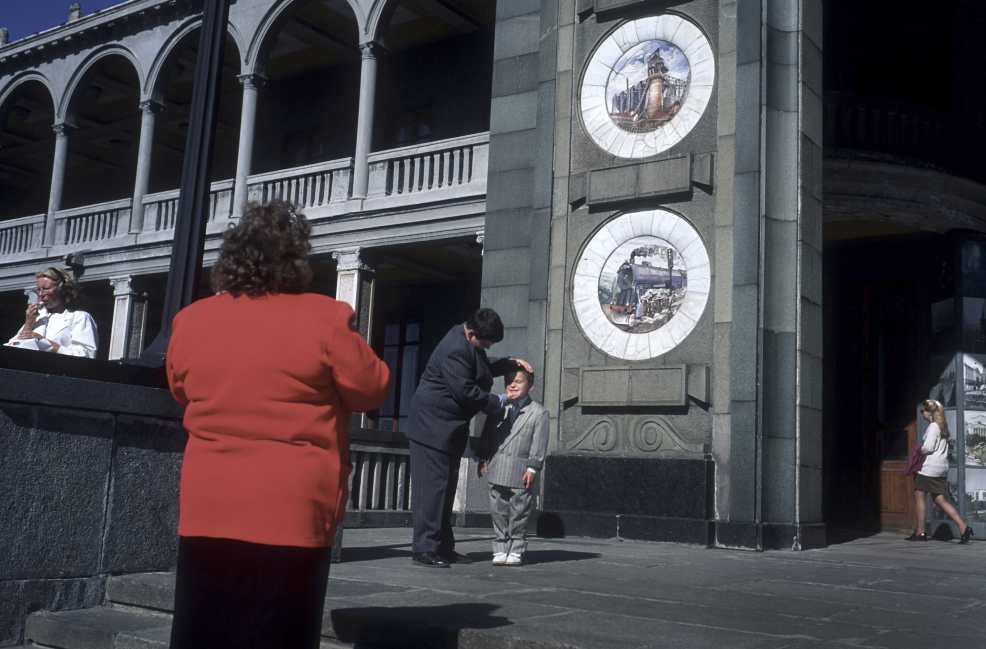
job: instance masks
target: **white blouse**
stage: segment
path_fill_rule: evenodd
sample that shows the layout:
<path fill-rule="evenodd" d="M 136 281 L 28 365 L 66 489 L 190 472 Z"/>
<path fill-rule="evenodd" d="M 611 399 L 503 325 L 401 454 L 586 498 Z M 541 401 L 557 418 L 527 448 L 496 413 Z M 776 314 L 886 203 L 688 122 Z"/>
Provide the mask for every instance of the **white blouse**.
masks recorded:
<path fill-rule="evenodd" d="M 59 313 L 49 313 L 43 308 L 39 313 L 33 332 L 41 335 L 42 339 L 18 339 L 19 330 L 5 345 L 41 351 L 52 351 L 53 347 L 49 341 L 57 343 L 59 347 L 56 353 L 72 356 L 94 358 L 97 350 L 97 330 L 95 321 L 89 313 L 79 310 L 75 311 L 67 309 Z"/>
<path fill-rule="evenodd" d="M 922 445 L 922 450 L 926 455 L 924 463 L 918 473 L 930 477 L 941 477 L 947 475 L 949 467 L 948 456 L 948 441 L 942 438 L 938 424 L 934 422 L 930 422 L 925 432 Z"/>

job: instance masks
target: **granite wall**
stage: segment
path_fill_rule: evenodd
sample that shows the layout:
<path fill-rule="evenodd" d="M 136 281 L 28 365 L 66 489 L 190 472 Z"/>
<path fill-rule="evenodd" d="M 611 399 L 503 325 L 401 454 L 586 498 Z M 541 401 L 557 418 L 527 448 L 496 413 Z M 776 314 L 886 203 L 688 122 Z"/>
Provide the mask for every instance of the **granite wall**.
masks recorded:
<path fill-rule="evenodd" d="M 37 609 L 58 610 L 96 606 L 102 603 L 107 575 L 117 573 L 162 570 L 174 567 L 177 546 L 178 480 L 185 435 L 178 421 L 180 412 L 155 373 L 96 364 L 73 358 L 47 358 L 42 372 L 13 369 L 32 353 L 5 349 L 0 352 L 0 493 L 4 493 L 0 522 L 0 646 L 22 642 L 24 617 Z M 57 375 L 97 365 L 103 369 L 83 379 Z M 133 379 L 141 373 L 144 385 L 116 382 Z"/>

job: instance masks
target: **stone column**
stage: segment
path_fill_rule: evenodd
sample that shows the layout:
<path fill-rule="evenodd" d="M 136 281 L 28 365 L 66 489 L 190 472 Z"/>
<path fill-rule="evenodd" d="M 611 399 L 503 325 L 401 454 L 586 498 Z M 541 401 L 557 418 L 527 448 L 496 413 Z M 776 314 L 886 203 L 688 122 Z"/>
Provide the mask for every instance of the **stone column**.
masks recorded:
<path fill-rule="evenodd" d="M 354 169 L 353 198 L 365 198 L 367 194 L 369 181 L 369 171 L 368 158 L 372 144 L 377 70 L 377 45 L 372 42 L 361 44 L 362 57 L 361 62 L 360 89 L 356 145 L 354 157 Z"/>
<path fill-rule="evenodd" d="M 237 163 L 234 190 L 232 213 L 232 218 L 240 218 L 245 208 L 248 194 L 248 181 L 251 170 L 256 121 L 256 112 L 258 96 L 258 91 L 266 82 L 266 78 L 258 74 L 245 74 L 238 77 L 243 89 Z"/>
<path fill-rule="evenodd" d="M 53 125 L 53 129 L 55 133 L 55 146 L 48 206 L 45 229 L 45 245 L 50 246 L 55 242 L 55 216 L 61 205 L 68 151 L 70 125 L 66 122 L 61 122 Z"/>
<path fill-rule="evenodd" d="M 114 290 L 114 309 L 108 355 L 108 360 L 117 360 L 136 357 L 142 351 L 146 326 L 146 295 L 134 290 L 132 275 L 111 277 L 109 280 Z"/>
<path fill-rule="evenodd" d="M 485 230 L 480 230 L 476 232 L 476 236 L 475 240 L 480 247 L 480 254 L 483 255 L 485 251 Z"/>
<path fill-rule="evenodd" d="M 148 191 L 154 136 L 156 114 L 163 110 L 163 104 L 154 100 L 148 100 L 140 103 L 141 119 L 140 136 L 134 189 L 132 203 L 130 225 L 130 233 L 140 233 L 143 228 L 144 206 L 143 201 Z"/>

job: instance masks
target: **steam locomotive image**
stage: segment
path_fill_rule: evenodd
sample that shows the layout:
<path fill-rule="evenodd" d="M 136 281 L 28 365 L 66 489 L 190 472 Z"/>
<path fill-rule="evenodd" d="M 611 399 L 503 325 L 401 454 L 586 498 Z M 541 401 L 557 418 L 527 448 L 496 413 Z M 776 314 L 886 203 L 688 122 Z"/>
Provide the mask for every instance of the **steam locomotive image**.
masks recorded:
<path fill-rule="evenodd" d="M 621 329 L 636 333 L 645 333 L 661 327 L 671 319 L 683 302 L 687 286 L 687 272 L 673 248 L 661 246 L 642 246 L 632 250 L 628 258 L 619 265 L 611 290 L 599 292 L 609 298 L 604 308 L 610 320 Z"/>

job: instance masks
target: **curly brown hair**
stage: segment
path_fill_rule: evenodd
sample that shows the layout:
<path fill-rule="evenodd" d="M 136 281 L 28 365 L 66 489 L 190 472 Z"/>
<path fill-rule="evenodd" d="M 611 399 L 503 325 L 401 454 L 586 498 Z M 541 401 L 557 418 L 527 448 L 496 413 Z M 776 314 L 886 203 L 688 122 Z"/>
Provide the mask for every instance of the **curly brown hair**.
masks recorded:
<path fill-rule="evenodd" d="M 218 260 L 211 272 L 211 282 L 214 292 L 224 291 L 236 296 L 243 294 L 253 297 L 271 293 L 300 293 L 308 288 L 312 280 L 312 270 L 307 260 L 311 247 L 309 239 L 311 228 L 306 218 L 287 202 L 276 200 L 264 204 L 250 203 L 239 223 L 225 231 Z"/>

